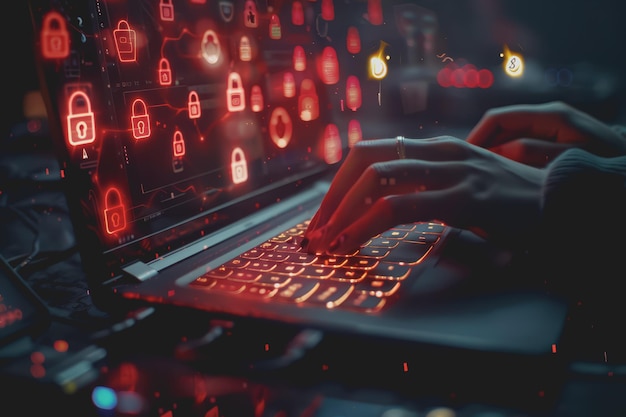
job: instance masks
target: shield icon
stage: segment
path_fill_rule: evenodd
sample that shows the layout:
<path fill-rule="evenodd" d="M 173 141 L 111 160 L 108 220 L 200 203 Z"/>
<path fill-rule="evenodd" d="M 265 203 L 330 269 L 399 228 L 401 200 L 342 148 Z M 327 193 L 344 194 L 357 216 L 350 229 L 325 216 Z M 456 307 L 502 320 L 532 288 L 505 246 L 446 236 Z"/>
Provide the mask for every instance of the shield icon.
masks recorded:
<path fill-rule="evenodd" d="M 221 0 L 219 3 L 219 8 L 220 14 L 222 18 L 225 22 L 229 22 L 232 21 L 234 14 L 234 6 L 232 1 L 228 0 Z"/>

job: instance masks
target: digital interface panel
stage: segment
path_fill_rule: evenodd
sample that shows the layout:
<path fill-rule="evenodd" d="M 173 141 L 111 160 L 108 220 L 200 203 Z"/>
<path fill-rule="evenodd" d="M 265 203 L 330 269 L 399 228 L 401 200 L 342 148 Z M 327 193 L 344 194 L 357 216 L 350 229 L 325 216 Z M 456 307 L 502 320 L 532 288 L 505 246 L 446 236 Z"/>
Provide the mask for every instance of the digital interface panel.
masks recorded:
<path fill-rule="evenodd" d="M 199 218 L 251 193 L 266 192 L 288 180 L 342 161 L 347 142 L 329 116 L 328 88 L 341 82 L 337 47 L 318 27 L 331 17 L 332 1 L 316 4 L 305 1 L 282 2 L 276 5 L 253 1 L 152 0 L 130 1 L 111 0 L 91 2 L 79 7 L 69 2 L 42 2 L 41 8 L 33 7 L 40 59 L 45 67 L 49 91 L 57 111 L 71 165 L 90 177 L 90 189 L 84 199 L 107 251 L 156 235 L 195 216 Z M 355 111 L 360 105 L 359 79 L 351 77 L 345 104 Z M 180 227 L 176 233 L 200 235 L 202 226 Z M 355 34 L 351 43 L 359 42 Z"/>
<path fill-rule="evenodd" d="M 420 78 L 435 80 L 435 69 L 441 67 L 435 51 L 436 15 L 414 4 L 389 4 L 376 0 L 350 2 L 297 0 L 271 2 L 256 0 L 110 0 L 76 3 L 67 1 L 33 1 L 31 8 L 36 29 L 37 51 L 67 153 L 68 171 L 86 177 L 84 190 L 78 190 L 85 217 L 113 263 L 137 257 L 149 260 L 204 235 L 212 227 L 236 218 L 231 205 L 254 196 L 270 195 L 275 188 L 339 164 L 351 146 L 364 137 L 362 124 L 375 121 L 370 110 L 381 113 L 383 88 L 392 51 L 396 67 L 426 71 L 414 81 L 402 86 L 406 96 L 387 100 L 402 104 L 383 109 L 409 108 L 411 112 L 425 110 L 426 84 Z"/>

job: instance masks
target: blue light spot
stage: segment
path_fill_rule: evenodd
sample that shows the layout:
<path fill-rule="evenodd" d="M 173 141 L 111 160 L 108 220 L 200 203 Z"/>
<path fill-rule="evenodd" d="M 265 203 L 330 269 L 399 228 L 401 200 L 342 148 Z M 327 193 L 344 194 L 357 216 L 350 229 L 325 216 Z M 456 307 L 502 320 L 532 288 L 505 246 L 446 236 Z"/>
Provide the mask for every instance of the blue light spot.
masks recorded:
<path fill-rule="evenodd" d="M 105 387 L 98 386 L 93 389 L 92 396 L 92 400 L 94 404 L 97 408 L 107 410 L 111 410 L 115 408 L 117 404 L 117 397 L 116 393 L 112 389 Z"/>

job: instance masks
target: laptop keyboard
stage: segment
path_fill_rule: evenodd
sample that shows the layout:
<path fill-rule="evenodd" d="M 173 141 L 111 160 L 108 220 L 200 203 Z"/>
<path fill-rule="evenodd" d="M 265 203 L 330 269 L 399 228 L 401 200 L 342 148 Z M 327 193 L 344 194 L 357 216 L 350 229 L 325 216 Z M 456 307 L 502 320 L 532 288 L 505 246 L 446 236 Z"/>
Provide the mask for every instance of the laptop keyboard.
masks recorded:
<path fill-rule="evenodd" d="M 226 292 L 248 297 L 279 300 L 284 302 L 325 307 L 374 312 L 383 308 L 390 297 L 397 293 L 413 269 L 426 258 L 440 240 L 445 226 L 439 223 L 425 222 L 398 225 L 372 238 L 351 255 L 316 255 L 305 252 L 300 245 L 304 233 L 308 225 L 306 221 L 268 240 L 195 279 L 191 285 L 212 291 Z"/>

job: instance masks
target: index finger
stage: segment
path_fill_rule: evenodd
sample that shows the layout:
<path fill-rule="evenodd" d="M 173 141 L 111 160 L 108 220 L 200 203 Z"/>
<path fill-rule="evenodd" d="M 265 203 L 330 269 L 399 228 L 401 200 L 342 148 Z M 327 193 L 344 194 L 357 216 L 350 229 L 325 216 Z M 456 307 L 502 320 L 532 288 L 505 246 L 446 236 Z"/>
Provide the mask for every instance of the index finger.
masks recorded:
<path fill-rule="evenodd" d="M 385 139 L 365 140 L 357 143 L 350 151 L 342 165 L 338 170 L 327 193 L 324 197 L 319 209 L 311 221 L 305 234 L 306 235 L 317 229 L 318 225 L 322 225 L 326 223 L 347 192 L 358 179 L 368 166 L 369 167 L 373 163 L 398 159 L 396 144 L 398 138 L 389 138 Z"/>

